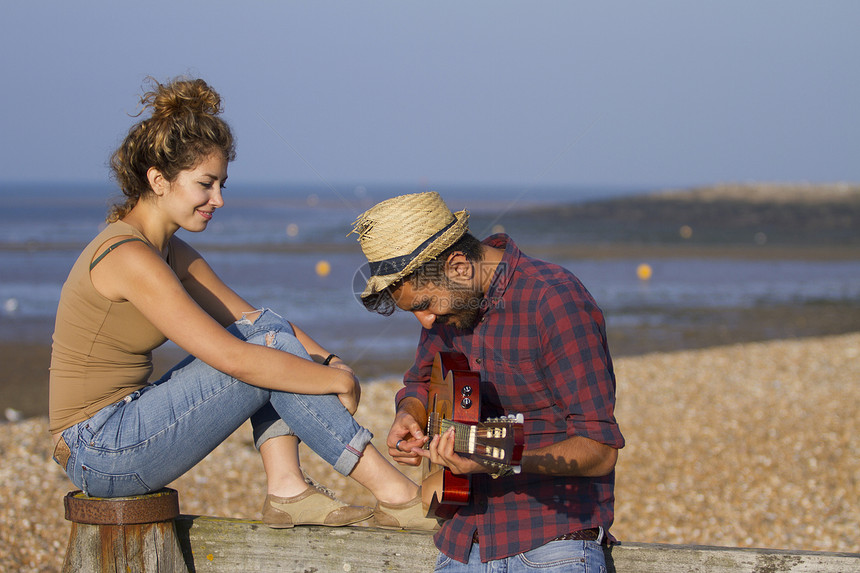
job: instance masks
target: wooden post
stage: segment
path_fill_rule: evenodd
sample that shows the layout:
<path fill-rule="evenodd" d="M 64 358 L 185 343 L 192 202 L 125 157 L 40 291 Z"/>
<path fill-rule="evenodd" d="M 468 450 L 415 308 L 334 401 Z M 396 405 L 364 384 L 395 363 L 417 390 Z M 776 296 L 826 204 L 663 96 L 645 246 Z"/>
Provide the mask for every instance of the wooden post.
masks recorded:
<path fill-rule="evenodd" d="M 68 573 L 85 571 L 103 573 L 125 573 L 129 571 L 145 573 L 189 573 L 177 538 L 174 519 L 179 515 L 178 493 L 174 489 L 165 488 L 151 494 L 118 498 L 103 498 L 89 497 L 78 491 L 69 492 L 64 498 L 65 518 L 72 523 L 71 533 L 62 571 Z"/>

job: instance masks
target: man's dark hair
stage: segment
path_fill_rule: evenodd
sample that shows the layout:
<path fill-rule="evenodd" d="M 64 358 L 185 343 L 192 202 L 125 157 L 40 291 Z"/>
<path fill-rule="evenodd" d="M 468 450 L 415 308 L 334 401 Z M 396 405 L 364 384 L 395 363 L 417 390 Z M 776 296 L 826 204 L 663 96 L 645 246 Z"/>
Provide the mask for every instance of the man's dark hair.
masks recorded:
<path fill-rule="evenodd" d="M 450 255 L 455 252 L 462 252 L 469 262 L 477 263 L 483 260 L 483 246 L 481 242 L 469 233 L 465 233 L 453 244 L 433 259 L 423 264 L 410 274 L 377 293 L 372 294 L 362 298 L 362 302 L 366 309 L 387 316 L 391 315 L 397 307 L 391 293 L 395 289 L 401 284 L 408 281 L 416 288 L 428 283 L 439 286 L 445 286 L 450 281 L 444 271 L 445 263 Z"/>

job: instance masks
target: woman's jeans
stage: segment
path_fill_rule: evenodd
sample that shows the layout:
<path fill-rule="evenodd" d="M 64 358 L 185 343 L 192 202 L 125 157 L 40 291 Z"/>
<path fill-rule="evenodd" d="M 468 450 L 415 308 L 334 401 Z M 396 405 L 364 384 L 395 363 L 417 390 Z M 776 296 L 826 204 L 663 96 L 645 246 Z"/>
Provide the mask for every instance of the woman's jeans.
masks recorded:
<path fill-rule="evenodd" d="M 549 542 L 532 550 L 506 558 L 481 563 L 479 544 L 473 544 L 469 557 L 469 562 L 464 564 L 439 553 L 434 571 L 448 573 L 523 573 L 532 572 L 555 573 L 606 573 L 605 557 L 600 541 L 561 540 Z"/>
<path fill-rule="evenodd" d="M 65 468 L 72 482 L 87 495 L 99 497 L 117 497 L 142 494 L 157 490 L 170 483 L 194 466 L 251 417 L 257 446 L 267 439 L 279 435 L 295 435 L 342 474 L 349 475 L 373 435 L 357 423 L 334 394 L 304 395 L 264 389 L 241 382 L 190 356 L 157 381 L 102 409 L 89 419 L 63 431 L 62 436 L 72 452 Z M 233 334 L 247 342 L 276 348 L 310 360 L 288 322 L 270 310 L 263 310 L 255 321 L 243 318 L 228 328 Z"/>

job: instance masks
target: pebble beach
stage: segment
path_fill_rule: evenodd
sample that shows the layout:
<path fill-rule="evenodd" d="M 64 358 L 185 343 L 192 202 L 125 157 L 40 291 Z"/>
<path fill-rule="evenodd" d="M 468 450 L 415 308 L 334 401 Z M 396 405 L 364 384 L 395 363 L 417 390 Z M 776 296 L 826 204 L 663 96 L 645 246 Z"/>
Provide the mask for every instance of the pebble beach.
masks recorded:
<path fill-rule="evenodd" d="M 860 552 L 860 459 L 855 453 L 860 450 L 860 332 L 843 335 L 749 343 L 616 358 L 618 384 L 616 413 L 627 441 L 617 465 L 616 520 L 611 532 L 621 541 L 847 552 Z M 0 512 L 0 571 L 60 571 L 71 526 L 63 517 L 63 496 L 74 488 L 51 458 L 46 417 L 3 423 L 0 432 L 0 491 L 4 500 Z M 265 489 L 263 470 L 246 425 L 171 487 L 178 490 L 181 512 L 189 514 L 258 519 Z M 365 384 L 357 418 L 375 434 L 374 443 L 383 451 L 399 380 L 389 379 Z M 364 506 L 375 502 L 366 491 L 332 470 L 306 448 L 301 456 L 306 473 L 344 499 Z"/>
<path fill-rule="evenodd" d="M 726 288 L 756 300 L 715 306 L 694 297 L 695 304 L 648 307 L 662 319 L 624 322 L 624 304 L 607 313 L 607 330 L 617 375 L 617 417 L 628 444 L 620 453 L 616 473 L 616 519 L 611 531 L 621 543 L 633 542 L 860 553 L 860 306 L 854 273 L 835 263 L 783 280 L 802 286 L 821 276 L 843 287 L 837 295 L 794 289 L 792 297 L 772 299 L 751 288 L 762 277 L 734 275 L 732 265 L 719 267 L 737 280 Z M 516 214 L 509 221 L 534 234 L 534 255 L 550 260 L 681 260 L 782 262 L 773 272 L 781 276 L 799 261 L 848 261 L 846 268 L 858 261 L 860 190 L 856 185 L 817 186 L 743 185 L 604 202 Z M 0 573 L 60 571 L 72 525 L 64 520 L 63 496 L 75 488 L 51 458 L 47 416 L 47 373 L 53 317 L 14 319 L 0 313 L 0 405 L 0 434 Z M 183 514 L 258 519 L 266 490 L 263 468 L 248 423 L 174 484 Z M 383 453 L 400 379 L 390 374 L 407 369 L 412 349 L 354 361 L 353 366 L 365 382 L 357 419 L 373 432 L 375 446 Z M 302 445 L 303 466 L 307 475 L 352 503 L 371 506 L 376 502 L 365 489 L 338 474 Z M 29 268 L 15 244 L 6 246 L 7 272 L 40 272 L 50 264 Z M 671 238 L 680 221 L 696 230 L 690 243 Z M 169 353 L 155 356 L 156 372 L 162 372 L 182 356 Z M 222 264 L 255 259 L 257 252 L 226 254 Z M 272 275 L 269 284 L 297 288 L 284 277 Z M 594 276 L 612 275 L 613 265 L 603 265 Z M 41 249 L 47 262 L 56 248 L 48 244 Z M 420 469 L 404 468 L 413 479 L 420 481 Z M 749 245 L 749 237 L 766 237 L 766 243 Z M 785 286 L 781 282 L 763 282 L 772 291 Z M 588 239 L 590 224 L 599 240 Z M 40 293 L 38 281 L 29 290 Z"/>

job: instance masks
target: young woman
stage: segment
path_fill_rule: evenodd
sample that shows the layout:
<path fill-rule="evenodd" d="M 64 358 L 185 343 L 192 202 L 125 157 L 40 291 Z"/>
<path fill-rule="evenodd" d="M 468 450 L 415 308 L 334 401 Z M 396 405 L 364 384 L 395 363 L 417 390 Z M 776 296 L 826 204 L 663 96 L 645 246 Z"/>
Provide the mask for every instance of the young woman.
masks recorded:
<path fill-rule="evenodd" d="M 353 419 L 361 389 L 350 367 L 295 326 L 269 310 L 256 308 L 222 282 L 199 253 L 174 235 L 178 229 L 201 233 L 223 205 L 228 162 L 235 158 L 231 128 L 220 118 L 220 96 L 201 79 L 178 79 L 163 85 L 156 82 L 140 101 L 152 115 L 134 125 L 111 159 L 112 170 L 127 200 L 111 209 L 107 227 L 82 251 L 62 289 L 55 327 L 50 378 L 50 421 L 55 447 L 55 459 L 84 494 L 100 497 L 134 496 L 159 489 L 189 470 L 250 417 L 268 481 L 262 520 L 271 527 L 291 527 L 298 524 L 345 525 L 373 517 L 377 526 L 434 529 L 436 521 L 424 518 L 417 485 L 393 467 L 370 443 L 371 434 Z M 379 500 L 375 510 L 345 504 L 306 482 L 297 456 L 299 438 L 337 470 L 368 488 Z M 191 355 L 154 383 L 147 383 L 152 372 L 151 351 L 169 339 Z"/>

